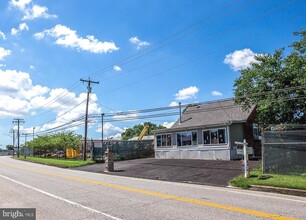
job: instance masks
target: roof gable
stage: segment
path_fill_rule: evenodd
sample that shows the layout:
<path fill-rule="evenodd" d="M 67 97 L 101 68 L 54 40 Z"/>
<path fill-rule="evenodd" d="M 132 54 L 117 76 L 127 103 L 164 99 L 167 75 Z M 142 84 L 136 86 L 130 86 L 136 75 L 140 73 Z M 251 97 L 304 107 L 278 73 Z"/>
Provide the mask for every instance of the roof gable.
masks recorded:
<path fill-rule="evenodd" d="M 213 125 L 230 123 L 247 121 L 248 118 L 255 108 L 255 106 L 251 106 L 248 110 L 244 110 L 242 105 L 235 104 L 233 99 L 228 100 L 216 101 L 194 106 L 188 107 L 184 110 L 181 119 L 181 124 L 179 118 L 170 129 L 176 128 L 180 128 L 202 126 L 208 126 Z"/>

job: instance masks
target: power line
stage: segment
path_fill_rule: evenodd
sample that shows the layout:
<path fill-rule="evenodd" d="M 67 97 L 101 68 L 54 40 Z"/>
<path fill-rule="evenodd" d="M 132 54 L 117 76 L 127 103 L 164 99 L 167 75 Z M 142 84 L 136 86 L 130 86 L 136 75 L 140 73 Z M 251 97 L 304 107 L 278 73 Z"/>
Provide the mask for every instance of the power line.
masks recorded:
<path fill-rule="evenodd" d="M 226 5 L 219 10 L 197 21 L 191 25 L 187 27 L 168 37 L 160 41 L 155 44 L 144 49 L 143 50 L 136 53 L 129 57 L 125 58 L 119 62 L 130 59 L 130 58 L 147 50 L 150 48 L 154 47 L 182 33 L 187 30 L 188 30 L 194 26 L 195 26 L 205 20 L 221 12 L 240 1 L 241 0 L 236 0 Z M 48 106 L 52 104 L 58 100 L 58 99 L 63 97 L 70 93 L 68 92 L 70 91 L 65 91 L 54 98 L 44 105 L 39 108 L 38 109 L 38 110 L 43 109 Z M 31 116 L 33 117 L 37 117 L 42 115 L 44 114 L 40 114 L 40 115 Z M 71 87 L 78 83 L 79 82 L 76 82 L 69 87 Z M 110 67 L 114 66 L 112 65 L 108 66 Z M 77 85 L 75 88 L 81 85 Z M 49 112 L 53 110 L 50 110 L 46 112 Z M 151 53 L 154 51 L 150 52 Z"/>
<path fill-rule="evenodd" d="M 61 117 L 65 115 L 73 110 L 82 104 L 86 101 L 86 99 L 84 100 L 80 103 L 75 106 L 62 114 L 58 116 L 55 117 L 57 118 L 48 121 L 36 126 L 37 127 L 39 127 L 47 123 L 49 123 L 56 120 Z"/>
<path fill-rule="evenodd" d="M 55 110 L 61 107 L 65 104 L 70 102 L 72 100 L 76 98 L 77 97 L 72 97 L 66 101 L 62 103 L 59 103 L 59 105 L 55 107 L 51 108 L 47 111 L 46 111 L 43 113 L 36 115 L 30 117 L 30 118 L 34 118 L 39 117 Z M 61 97 L 59 98 L 61 98 L 65 97 L 63 96 Z M 58 98 L 56 101 L 59 100 Z"/>
<path fill-rule="evenodd" d="M 59 99 L 65 97 L 70 92 L 69 90 L 70 88 L 72 92 L 75 88 L 76 88 L 80 86 L 80 84 L 76 86 L 73 85 L 75 85 L 80 82 L 78 81 L 77 81 L 67 88 L 67 90 L 57 95 L 57 96 L 50 100 L 48 102 L 36 109 L 38 111 L 44 109 L 48 106 L 54 103 Z"/>
<path fill-rule="evenodd" d="M 305 89 L 306 85 L 302 85 L 300 86 L 290 87 L 279 89 L 269 91 L 265 91 L 251 94 L 247 94 L 242 96 L 238 96 L 233 98 L 218 100 L 219 102 L 229 100 L 236 99 L 242 99 L 259 96 L 270 94 L 278 93 L 282 92 L 286 92 L 294 90 Z M 127 115 L 144 113 L 160 111 L 170 110 L 179 108 L 179 106 L 168 106 L 166 107 L 152 108 L 139 110 L 135 110 L 122 112 L 109 113 L 105 113 L 105 117 L 123 116 Z M 216 101 L 204 101 L 206 102 L 202 102 L 192 103 L 192 105 L 200 105 L 213 103 Z M 100 117 L 100 114 L 93 114 L 89 116 L 92 117 L 96 117 L 94 116 Z M 191 104 L 183 104 L 182 107 L 186 107 L 190 105 Z"/>
<path fill-rule="evenodd" d="M 106 119 L 105 122 L 119 122 L 126 121 L 139 120 L 155 118 L 159 118 L 173 116 L 179 115 L 179 114 L 178 110 L 174 112 L 161 113 L 157 114 L 152 114 L 140 116 L 131 116 L 114 119 Z M 76 119 L 69 122 L 53 128 L 43 131 L 37 133 L 42 134 L 44 134 L 56 132 L 67 129 L 72 128 L 83 124 L 85 123 L 80 121 L 84 119 L 82 117 L 77 119 Z M 233 105 L 215 107 L 202 109 L 189 110 L 184 113 L 185 114 L 192 114 L 196 113 L 212 111 L 221 110 L 225 110 L 234 106 L 236 107 L 243 106 L 241 105 L 231 104 Z M 301 96 L 299 97 L 289 98 L 278 100 L 273 100 L 270 102 L 284 102 L 293 100 L 304 99 L 306 98 L 306 96 Z M 94 115 L 93 116 L 89 116 L 89 120 L 88 123 L 91 123 L 95 124 L 100 122 L 97 120 L 91 120 L 102 116 Z M 217 101 L 210 101 L 206 102 L 200 102 L 198 103 L 207 104 L 214 103 Z M 190 104 L 187 104 L 183 106 L 193 105 L 197 105 L 194 103 Z M 217 100 L 220 102 L 223 100 Z M 230 99 L 225 99 L 228 100 L 232 100 Z"/>
<path fill-rule="evenodd" d="M 133 57 L 133 59 L 130 59 L 126 61 L 121 63 L 117 63 L 117 65 L 121 65 L 121 66 L 125 64 L 135 60 L 144 56 L 152 53 L 156 51 L 180 40 L 187 36 L 188 36 L 212 24 L 214 24 L 215 23 L 211 23 L 204 26 L 200 27 L 185 34 L 184 35 L 177 38 L 167 43 L 144 54 L 140 54 L 139 56 Z M 252 0 L 251 3 L 246 4 L 239 8 L 234 10 L 220 18 L 216 21 L 214 22 L 219 22 L 220 20 L 233 13 L 237 11 L 241 10 L 246 7 L 252 3 L 256 1 L 257 0 Z M 104 72 L 108 71 L 109 70 L 105 70 Z"/>
<path fill-rule="evenodd" d="M 86 105 L 85 122 L 85 129 L 84 140 L 85 144 L 84 142 L 83 156 L 83 160 L 86 161 L 87 157 L 87 134 L 88 118 L 88 108 L 90 96 L 91 91 L 92 87 L 91 89 L 91 83 L 98 84 L 99 84 L 99 81 L 94 81 L 90 80 L 90 77 L 88 80 L 80 79 L 80 81 L 88 83 L 87 84 L 87 90 L 88 88 L 87 95 Z"/>
<path fill-rule="evenodd" d="M 241 0 L 236 0 L 226 5 L 220 9 L 199 20 L 190 25 L 175 33 L 148 47 L 131 55 L 103 68 L 102 71 L 98 71 L 95 73 L 93 73 L 93 76 L 100 74 L 109 70 L 113 68 L 114 65 L 121 65 L 122 62 L 126 62 L 132 58 L 133 58 L 138 55 L 139 55 L 144 52 L 159 45 L 176 36 L 195 26 L 205 20 L 211 17 L 212 17 L 220 12 L 221 12 L 240 1 Z M 146 53 L 145 55 L 149 54 L 150 53 Z"/>
<path fill-rule="evenodd" d="M 106 91 L 107 92 L 105 92 L 101 94 L 106 94 L 117 91 L 124 88 L 128 87 L 147 80 L 151 78 L 155 77 L 161 74 L 174 70 L 183 66 L 194 62 L 207 55 L 208 54 L 200 56 L 193 58 L 193 59 L 177 65 L 173 66 L 170 68 L 166 70 L 161 71 L 157 73 L 152 74 L 144 78 L 130 83 L 114 89 Z M 269 14 L 279 10 L 289 4 L 290 1 L 294 1 L 292 0 L 288 0 L 287 2 L 279 6 L 269 10 L 263 13 L 256 17 L 249 20 L 238 25 L 234 28 L 230 28 L 226 31 L 224 31 L 222 35 L 220 34 L 217 35 L 208 39 L 209 40 L 213 40 L 223 36 L 227 33 L 233 32 L 235 30 L 243 26 L 251 23 L 259 19 L 268 15 Z M 199 43 L 196 43 L 182 50 L 190 49 Z"/>

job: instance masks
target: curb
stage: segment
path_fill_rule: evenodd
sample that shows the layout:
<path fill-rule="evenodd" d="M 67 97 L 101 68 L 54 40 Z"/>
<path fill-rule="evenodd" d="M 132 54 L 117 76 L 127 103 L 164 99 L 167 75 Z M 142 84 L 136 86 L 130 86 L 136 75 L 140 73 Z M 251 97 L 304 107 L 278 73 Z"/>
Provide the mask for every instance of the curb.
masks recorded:
<path fill-rule="evenodd" d="M 292 195 L 297 196 L 306 197 L 306 190 L 293 189 L 287 188 L 275 187 L 269 186 L 251 185 L 249 189 L 251 190 L 258 191 L 270 192 L 284 194 Z"/>

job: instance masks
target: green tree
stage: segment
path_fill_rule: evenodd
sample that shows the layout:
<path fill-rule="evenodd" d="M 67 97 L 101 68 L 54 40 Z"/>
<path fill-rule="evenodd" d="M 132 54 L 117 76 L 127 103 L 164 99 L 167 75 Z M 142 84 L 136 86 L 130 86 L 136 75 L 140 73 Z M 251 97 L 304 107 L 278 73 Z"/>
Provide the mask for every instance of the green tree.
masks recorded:
<path fill-rule="evenodd" d="M 157 125 L 153 123 L 149 122 L 144 122 L 143 124 L 139 124 L 132 127 L 134 128 L 129 128 L 124 131 L 121 135 L 121 137 L 123 140 L 127 140 L 134 137 L 139 136 L 142 130 L 143 130 L 145 126 L 149 126 L 149 129 L 147 134 L 145 135 L 151 135 L 154 133 L 151 131 L 155 130 L 160 129 L 166 128 L 165 127 L 161 125 Z"/>
<path fill-rule="evenodd" d="M 13 145 L 6 145 L 6 149 L 9 150 L 13 150 L 14 146 L 13 148 Z"/>
<path fill-rule="evenodd" d="M 305 97 L 306 93 L 306 61 L 305 57 L 306 45 L 306 31 L 302 30 L 293 34 L 300 37 L 299 41 L 293 43 L 288 47 L 291 49 L 289 53 L 285 53 L 285 48 L 278 49 L 272 54 L 263 54 L 255 56 L 255 58 L 258 62 L 252 63 L 250 68 L 241 70 L 241 76 L 235 80 L 234 89 L 234 93 L 237 98 L 236 102 L 245 106 L 256 105 L 257 107 L 258 122 L 262 125 L 285 123 L 306 123 L 306 116 L 305 112 L 306 106 L 306 101 Z"/>
<path fill-rule="evenodd" d="M 82 136 L 83 135 L 78 135 L 73 132 L 60 132 L 62 133 L 58 133 L 52 134 L 39 136 L 33 140 L 29 142 L 28 141 L 28 146 L 32 147 L 36 150 L 45 152 L 45 156 L 48 150 L 50 152 L 57 150 L 58 149 L 63 149 L 64 151 L 68 148 L 77 148 L 81 142 Z"/>

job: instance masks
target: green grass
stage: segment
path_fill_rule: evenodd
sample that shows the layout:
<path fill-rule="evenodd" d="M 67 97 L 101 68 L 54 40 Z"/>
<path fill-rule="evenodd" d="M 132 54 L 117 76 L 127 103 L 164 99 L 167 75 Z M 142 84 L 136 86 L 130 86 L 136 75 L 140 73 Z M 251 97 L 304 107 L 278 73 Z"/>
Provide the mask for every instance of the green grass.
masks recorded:
<path fill-rule="evenodd" d="M 15 157 L 16 159 L 33 162 L 39 163 L 43 164 L 56 166 L 64 168 L 69 168 L 82 166 L 95 163 L 95 161 L 88 160 L 86 161 L 74 159 L 55 158 L 49 158 L 37 157 L 33 157 L 27 156 L 26 159 L 22 156 L 20 156 L 20 158 Z"/>
<path fill-rule="evenodd" d="M 262 174 L 261 168 L 259 167 L 250 172 L 250 178 L 244 178 L 244 175 L 241 175 L 235 178 L 230 181 L 230 184 L 234 186 L 244 188 L 248 188 L 252 185 L 272 186 L 277 187 L 306 190 L 306 177 L 305 175 L 297 176 L 286 175 L 266 174 Z"/>

